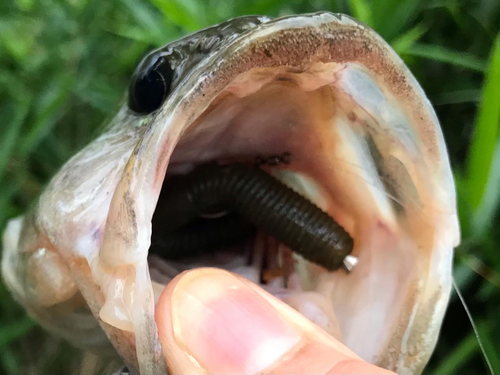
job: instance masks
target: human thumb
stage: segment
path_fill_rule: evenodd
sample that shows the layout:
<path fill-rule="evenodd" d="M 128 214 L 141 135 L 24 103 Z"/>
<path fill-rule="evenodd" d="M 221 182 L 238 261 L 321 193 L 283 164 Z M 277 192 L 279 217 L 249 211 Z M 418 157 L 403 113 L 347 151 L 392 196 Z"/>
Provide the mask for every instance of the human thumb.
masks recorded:
<path fill-rule="evenodd" d="M 363 361 L 345 346 L 293 309 L 248 280 L 226 271 L 212 268 L 199 268 L 180 274 L 166 286 L 156 306 L 155 317 L 159 334 L 169 369 L 172 374 L 198 373 L 225 374 L 394 374 Z"/>

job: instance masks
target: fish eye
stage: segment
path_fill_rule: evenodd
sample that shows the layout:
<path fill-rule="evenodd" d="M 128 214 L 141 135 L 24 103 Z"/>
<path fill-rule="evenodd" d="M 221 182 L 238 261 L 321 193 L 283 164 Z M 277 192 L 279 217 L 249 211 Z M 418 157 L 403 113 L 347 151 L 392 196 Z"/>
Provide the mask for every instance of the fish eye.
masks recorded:
<path fill-rule="evenodd" d="M 159 58 L 153 65 L 145 69 L 139 71 L 132 80 L 129 90 L 129 108 L 134 111 L 143 114 L 148 114 L 158 109 L 163 103 L 169 94 L 173 75 L 173 71 L 168 61 L 164 58 Z"/>

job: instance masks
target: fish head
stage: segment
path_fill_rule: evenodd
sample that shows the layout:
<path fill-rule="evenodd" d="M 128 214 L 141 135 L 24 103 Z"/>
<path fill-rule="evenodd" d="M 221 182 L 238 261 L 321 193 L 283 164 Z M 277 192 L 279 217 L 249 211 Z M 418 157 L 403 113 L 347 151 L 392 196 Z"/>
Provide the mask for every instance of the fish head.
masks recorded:
<path fill-rule="evenodd" d="M 460 240 L 454 183 L 445 144 L 435 112 L 415 78 L 394 51 L 375 31 L 348 16 L 323 12 L 272 19 L 265 17 L 242 17 L 202 30 L 149 53 L 136 69 L 126 99 L 103 133 L 66 163 L 46 187 L 34 209 L 24 217 L 11 221 L 4 236 L 3 273 L 7 283 L 22 305 L 49 328 L 71 338 L 74 324 L 60 325 L 63 319 L 53 311 L 70 311 L 74 319 L 76 299 L 87 308 L 130 369 L 144 373 L 165 373 L 165 360 L 154 322 L 154 306 L 162 288 L 179 270 L 202 265 L 219 266 L 250 277 L 258 273 L 260 265 L 241 265 L 236 251 L 228 263 L 212 256 L 180 265 L 150 253 L 151 239 L 158 227 L 151 224 L 161 212 L 161 188 L 171 176 L 188 173 L 198 165 L 213 161 L 248 161 L 286 153 L 291 160 L 268 168 L 269 173 L 313 202 L 341 225 L 355 241 L 352 253 L 358 260 L 351 272 L 329 271 L 295 254 L 290 275 L 295 287 L 267 289 L 300 311 L 306 302 L 317 304 L 336 328 L 330 332 L 365 360 L 402 374 L 421 372 L 433 351 L 450 294 L 453 250 Z"/>

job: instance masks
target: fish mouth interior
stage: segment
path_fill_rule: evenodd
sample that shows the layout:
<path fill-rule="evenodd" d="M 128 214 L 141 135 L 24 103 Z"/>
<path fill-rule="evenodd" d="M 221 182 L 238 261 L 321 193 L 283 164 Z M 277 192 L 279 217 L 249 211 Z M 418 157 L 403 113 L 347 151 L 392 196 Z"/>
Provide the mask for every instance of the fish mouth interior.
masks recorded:
<path fill-rule="evenodd" d="M 254 93 L 241 97 L 225 92 L 216 99 L 215 103 L 181 138 L 172 155 L 164 186 L 171 184 L 172 176 L 188 173 L 198 165 L 209 162 L 228 164 L 236 162 L 254 166 L 258 166 L 304 196 L 326 212 L 331 206 L 327 187 L 310 175 L 316 156 L 307 150 L 318 148 L 314 133 L 315 123 L 325 120 L 330 114 L 333 98 L 330 88 L 324 87 L 307 93 L 291 76 L 280 75 Z M 241 274 L 276 294 L 303 287 L 295 268 L 293 256 L 299 256 L 271 236 L 258 228 L 242 228 L 246 223 L 231 226 L 231 230 L 244 232 L 232 239 L 230 244 L 206 248 L 186 250 L 185 256 L 175 255 L 161 244 L 162 236 L 169 236 L 165 231 L 165 222 L 176 218 L 165 217 L 162 208 L 168 192 L 163 189 L 153 220 L 153 241 L 149 252 L 158 256 L 150 263 L 154 280 L 168 282 L 169 278 L 163 279 L 162 270 L 174 275 L 180 271 L 200 266 L 211 266 L 223 268 Z M 220 217 L 228 217 L 229 221 L 239 221 L 241 217 L 225 210 L 213 217 L 201 217 L 195 221 L 199 227 L 217 221 L 221 222 Z M 167 260 L 168 266 L 162 269 L 159 263 Z"/>
<path fill-rule="evenodd" d="M 356 66 L 322 64 L 300 72 L 283 69 L 258 69 L 245 73 L 218 95 L 200 117 L 185 130 L 171 156 L 164 185 L 175 175 L 189 173 L 195 166 L 212 161 L 224 163 L 239 162 L 254 164 L 256 159 L 288 154 L 290 162 L 264 166 L 265 170 L 311 201 L 328 214 L 354 238 L 353 255 L 359 258 L 359 263 L 350 274 L 342 270 L 329 272 L 321 266 L 310 263 L 283 246 L 270 235 L 257 230 L 256 234 L 228 248 L 210 249 L 194 257 L 169 259 L 167 249 L 150 248 L 149 267 L 156 297 L 166 283 L 183 270 L 203 266 L 221 267 L 240 274 L 259 284 L 306 316 L 368 360 L 375 361 L 382 342 L 390 333 L 391 325 L 402 306 L 407 288 L 417 271 L 417 249 L 400 225 L 403 209 L 398 203 L 397 195 L 380 173 L 377 147 L 370 131 L 381 125 L 358 103 L 364 98 L 353 98 L 345 93 L 338 83 L 344 77 L 362 77 L 368 89 L 374 84 L 364 70 Z M 161 194 L 153 219 L 153 238 L 162 235 Z"/>

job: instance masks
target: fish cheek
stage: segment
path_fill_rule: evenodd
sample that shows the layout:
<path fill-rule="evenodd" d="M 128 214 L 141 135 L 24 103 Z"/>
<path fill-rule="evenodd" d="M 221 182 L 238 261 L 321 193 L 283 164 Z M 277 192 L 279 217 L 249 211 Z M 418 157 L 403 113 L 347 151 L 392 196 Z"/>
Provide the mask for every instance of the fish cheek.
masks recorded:
<path fill-rule="evenodd" d="M 48 307 L 67 301 L 79 291 L 70 273 L 69 269 L 59 255 L 55 251 L 42 247 L 35 250 L 29 257 L 26 262 L 26 284 L 27 292 L 31 299 L 40 305 Z"/>

